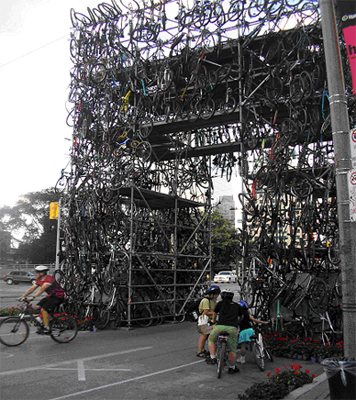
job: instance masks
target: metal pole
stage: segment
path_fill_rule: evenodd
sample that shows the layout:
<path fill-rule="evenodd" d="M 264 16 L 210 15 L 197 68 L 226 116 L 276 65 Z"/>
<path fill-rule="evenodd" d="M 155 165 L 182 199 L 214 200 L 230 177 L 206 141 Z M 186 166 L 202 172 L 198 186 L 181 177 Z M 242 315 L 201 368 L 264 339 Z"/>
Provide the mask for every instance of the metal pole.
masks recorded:
<path fill-rule="evenodd" d="M 56 250 L 56 269 L 59 269 L 59 262 L 60 244 L 60 232 L 61 214 L 61 200 L 60 198 L 58 205 L 58 210 L 57 227 L 57 231 Z"/>
<path fill-rule="evenodd" d="M 356 343 L 355 339 L 356 323 L 356 248 L 356 223 L 350 220 L 350 200 L 348 180 L 348 173 L 352 170 L 351 153 L 350 130 L 342 64 L 335 14 L 334 0 L 319 0 L 322 17 L 322 26 L 328 86 L 330 106 L 330 112 L 335 156 L 337 200 L 338 204 L 339 232 L 340 253 L 341 261 L 340 265 L 341 269 L 343 300 L 342 299 L 344 347 L 345 357 L 351 357 L 356 355 Z"/>

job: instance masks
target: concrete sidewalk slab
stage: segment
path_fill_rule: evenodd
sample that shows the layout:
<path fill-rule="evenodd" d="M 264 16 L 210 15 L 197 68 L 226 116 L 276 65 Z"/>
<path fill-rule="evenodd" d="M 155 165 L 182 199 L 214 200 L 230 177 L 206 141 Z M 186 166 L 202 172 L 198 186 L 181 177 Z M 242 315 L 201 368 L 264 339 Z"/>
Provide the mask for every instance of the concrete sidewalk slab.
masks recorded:
<path fill-rule="evenodd" d="M 327 377 L 325 372 L 320 375 L 316 377 L 312 383 L 304 385 L 290 393 L 284 400 L 321 400 L 330 399 L 329 387 Z"/>

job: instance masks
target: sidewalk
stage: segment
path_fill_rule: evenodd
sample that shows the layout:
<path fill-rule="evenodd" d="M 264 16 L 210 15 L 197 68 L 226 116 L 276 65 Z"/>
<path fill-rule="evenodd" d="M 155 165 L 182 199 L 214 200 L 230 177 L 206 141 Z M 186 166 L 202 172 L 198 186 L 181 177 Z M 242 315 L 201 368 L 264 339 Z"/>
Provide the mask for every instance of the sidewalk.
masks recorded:
<path fill-rule="evenodd" d="M 318 376 L 317 376 L 311 384 L 307 384 L 295 390 L 288 395 L 285 400 L 330 400 L 330 397 L 328 381 L 325 372 L 324 372 Z"/>

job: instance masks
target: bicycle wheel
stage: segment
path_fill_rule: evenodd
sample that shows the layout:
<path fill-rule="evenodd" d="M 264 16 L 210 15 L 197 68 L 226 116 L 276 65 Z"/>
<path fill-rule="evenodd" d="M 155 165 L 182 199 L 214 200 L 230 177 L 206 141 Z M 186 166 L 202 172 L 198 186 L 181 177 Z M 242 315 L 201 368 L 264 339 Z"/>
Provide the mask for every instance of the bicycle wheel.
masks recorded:
<path fill-rule="evenodd" d="M 29 335 L 29 327 L 26 321 L 22 320 L 18 317 L 9 317 L 5 319 L 0 323 L 0 342 L 5 345 L 11 347 L 19 346 L 26 341 Z"/>
<path fill-rule="evenodd" d="M 312 310 L 318 313 L 323 313 L 328 310 L 329 306 L 329 288 L 327 283 L 321 278 L 315 277 L 312 281 L 309 288 L 309 304 Z"/>
<path fill-rule="evenodd" d="M 213 99 L 209 98 L 208 98 L 201 103 L 201 108 L 200 115 L 202 119 L 207 120 L 211 118 L 214 115 L 215 111 L 215 103 Z"/>
<path fill-rule="evenodd" d="M 258 344 L 255 342 L 253 345 L 252 350 L 256 360 L 256 362 L 261 371 L 263 371 L 265 370 L 265 366 L 264 357 Z"/>
<path fill-rule="evenodd" d="M 225 359 L 224 361 L 226 350 L 226 343 L 224 342 L 220 344 L 217 349 L 217 376 L 220 380 L 224 367 L 224 365 Z"/>
<path fill-rule="evenodd" d="M 134 308 L 133 312 L 133 316 L 132 318 L 138 326 L 143 327 L 148 327 L 152 324 L 153 320 L 153 316 L 151 311 L 149 307 L 145 305 L 139 305 Z"/>
<path fill-rule="evenodd" d="M 101 330 L 106 328 L 110 321 L 110 318 L 111 314 L 109 309 L 105 308 L 100 308 L 99 310 L 99 314 L 95 324 L 98 329 L 102 329 Z"/>
<path fill-rule="evenodd" d="M 252 307 L 254 302 L 254 290 L 252 284 L 250 280 L 246 280 L 243 284 L 241 290 L 241 298 L 249 304 L 249 307 Z"/>
<path fill-rule="evenodd" d="M 271 351 L 267 348 L 267 344 L 265 340 L 263 340 L 264 344 L 264 357 L 268 359 L 269 359 L 270 362 L 273 362 L 274 361 Z"/>
<path fill-rule="evenodd" d="M 73 340 L 77 336 L 78 330 L 78 325 L 75 319 L 69 316 L 63 316 L 58 316 L 53 318 L 50 325 L 51 331 L 51 338 L 55 341 L 59 343 L 67 343 Z"/>

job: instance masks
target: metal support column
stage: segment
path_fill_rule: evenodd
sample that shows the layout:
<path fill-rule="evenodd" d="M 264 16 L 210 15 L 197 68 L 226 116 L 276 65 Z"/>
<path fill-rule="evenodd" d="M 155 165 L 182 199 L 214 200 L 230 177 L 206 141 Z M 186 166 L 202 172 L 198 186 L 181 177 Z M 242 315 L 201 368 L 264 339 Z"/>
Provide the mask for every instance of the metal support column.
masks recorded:
<path fill-rule="evenodd" d="M 330 113 L 335 155 L 336 173 L 336 180 L 339 226 L 342 286 L 343 298 L 342 302 L 344 334 L 344 352 L 347 357 L 356 356 L 356 343 L 355 339 L 356 323 L 356 244 L 355 240 L 356 234 L 356 222 L 350 221 L 350 202 L 348 186 L 348 172 L 352 169 L 349 118 L 345 90 L 343 70 L 337 30 L 334 0 L 319 0 L 322 17 L 322 26 L 326 63 L 330 108 Z"/>

